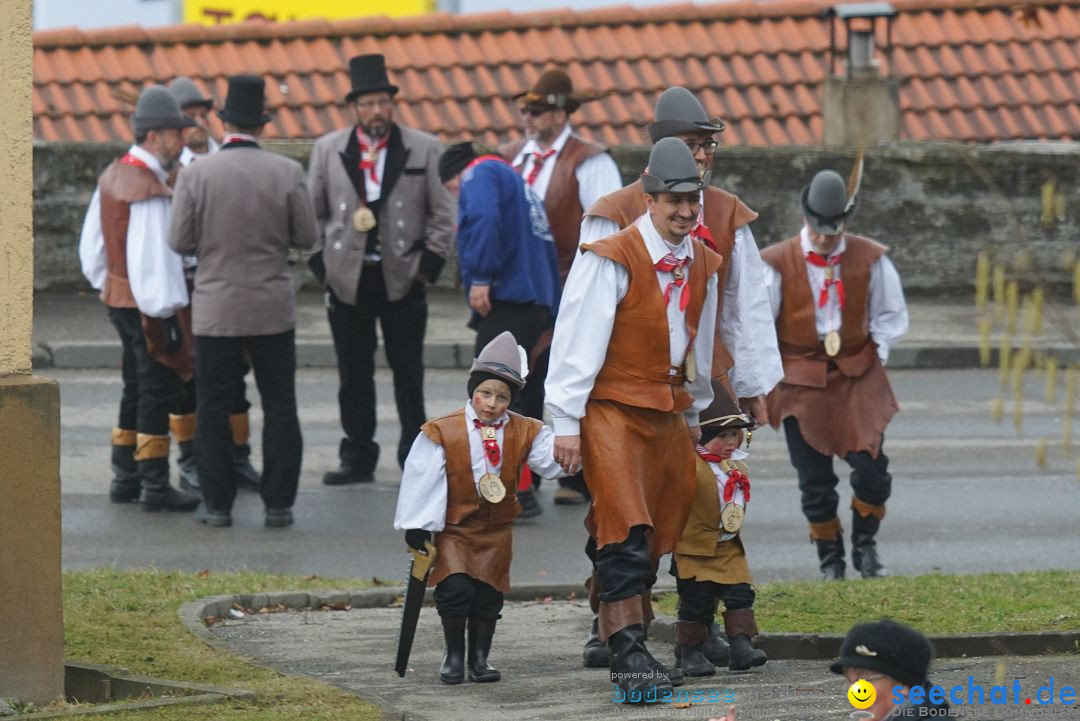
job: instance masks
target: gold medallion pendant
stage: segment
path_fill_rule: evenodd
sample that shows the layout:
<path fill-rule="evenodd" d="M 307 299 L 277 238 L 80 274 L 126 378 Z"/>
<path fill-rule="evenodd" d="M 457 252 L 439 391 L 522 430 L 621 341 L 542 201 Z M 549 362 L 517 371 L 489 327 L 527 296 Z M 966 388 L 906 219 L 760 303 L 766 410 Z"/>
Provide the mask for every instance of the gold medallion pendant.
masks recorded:
<path fill-rule="evenodd" d="M 834 358 L 839 352 L 841 348 L 841 342 L 839 333 L 835 330 L 829 331 L 824 340 L 824 345 L 827 355 Z"/>
<path fill-rule="evenodd" d="M 505 486 L 498 475 L 489 472 L 482 475 L 479 481 L 479 489 L 483 498 L 491 503 L 499 503 L 505 498 L 506 494 Z"/>
<path fill-rule="evenodd" d="M 354 229 L 359 232 L 368 232 L 376 226 L 376 218 L 373 212 L 368 207 L 364 206 L 357 209 L 353 215 L 352 221 Z"/>
<path fill-rule="evenodd" d="M 673 279 L 680 280 L 684 278 L 684 269 L 680 266 L 676 266 L 672 271 Z"/>
<path fill-rule="evenodd" d="M 724 507 L 721 513 L 721 520 L 724 531 L 730 533 L 737 533 L 741 528 L 745 513 L 743 508 L 735 503 L 730 503 Z"/>
<path fill-rule="evenodd" d="M 685 368 L 685 375 L 687 383 L 693 383 L 696 379 L 697 374 L 696 359 L 693 349 L 690 349 L 687 354 L 684 362 Z"/>
<path fill-rule="evenodd" d="M 495 428 L 491 426 L 482 426 L 482 438 L 485 440 L 496 440 L 497 437 Z"/>

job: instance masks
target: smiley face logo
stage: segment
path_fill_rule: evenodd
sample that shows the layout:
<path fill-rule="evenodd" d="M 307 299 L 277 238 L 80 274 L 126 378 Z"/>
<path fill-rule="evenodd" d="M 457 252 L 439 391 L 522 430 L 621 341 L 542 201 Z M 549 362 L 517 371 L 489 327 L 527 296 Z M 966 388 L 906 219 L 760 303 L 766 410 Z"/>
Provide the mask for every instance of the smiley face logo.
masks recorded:
<path fill-rule="evenodd" d="M 874 704 L 876 697 L 876 689 L 872 684 L 864 679 L 860 679 L 850 686 L 847 694 L 849 701 L 854 708 L 859 709 L 866 709 Z"/>

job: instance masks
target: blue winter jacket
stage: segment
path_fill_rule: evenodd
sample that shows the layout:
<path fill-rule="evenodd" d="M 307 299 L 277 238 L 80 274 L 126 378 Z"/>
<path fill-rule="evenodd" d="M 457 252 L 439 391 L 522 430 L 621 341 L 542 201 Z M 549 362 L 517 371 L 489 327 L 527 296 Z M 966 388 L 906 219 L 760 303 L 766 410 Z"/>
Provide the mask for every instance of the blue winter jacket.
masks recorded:
<path fill-rule="evenodd" d="M 511 166 L 497 159 L 486 159 L 465 170 L 461 178 L 459 194 L 459 211 L 456 239 L 461 277 L 467 296 L 472 284 L 489 284 L 491 300 L 519 303 L 533 303 L 548 307 L 554 316 L 559 303 L 560 283 L 553 239 L 542 202 Z"/>

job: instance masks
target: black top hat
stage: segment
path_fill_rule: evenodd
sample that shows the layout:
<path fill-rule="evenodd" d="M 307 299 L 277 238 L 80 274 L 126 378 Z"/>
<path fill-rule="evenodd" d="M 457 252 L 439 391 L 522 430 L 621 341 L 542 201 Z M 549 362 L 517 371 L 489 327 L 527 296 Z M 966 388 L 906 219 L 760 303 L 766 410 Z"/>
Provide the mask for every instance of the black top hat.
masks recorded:
<path fill-rule="evenodd" d="M 265 82 L 262 77 L 251 75 L 235 75 L 228 78 L 228 91 L 224 107 L 218 111 L 218 115 L 223 121 L 239 127 L 253 127 L 260 126 L 268 122 L 272 117 L 265 112 Z"/>
<path fill-rule="evenodd" d="M 386 69 L 384 56 L 380 54 L 368 54 L 350 58 L 349 65 L 350 80 L 352 88 L 346 96 L 346 102 L 352 102 L 358 95 L 377 92 L 387 92 L 394 96 L 398 91 L 398 87 L 390 83 Z"/>

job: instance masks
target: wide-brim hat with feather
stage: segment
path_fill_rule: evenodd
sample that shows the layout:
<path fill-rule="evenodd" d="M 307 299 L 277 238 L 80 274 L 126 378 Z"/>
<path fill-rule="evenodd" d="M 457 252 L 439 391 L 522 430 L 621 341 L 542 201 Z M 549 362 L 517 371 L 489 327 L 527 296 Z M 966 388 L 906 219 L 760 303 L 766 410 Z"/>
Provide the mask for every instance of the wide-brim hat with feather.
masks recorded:
<path fill-rule="evenodd" d="M 714 393 L 714 401 L 700 415 L 700 424 L 703 429 L 708 428 L 715 432 L 721 429 L 753 429 L 756 425 L 755 421 L 742 411 L 735 400 L 725 386 L 714 380 L 712 384 Z"/>
<path fill-rule="evenodd" d="M 519 390 L 524 387 L 528 373 L 527 354 L 519 345 L 511 332 L 504 331 L 488 343 L 474 360 L 470 369 L 470 378 L 478 374 L 499 379 Z"/>
<path fill-rule="evenodd" d="M 590 92 L 575 92 L 570 77 L 562 70 L 554 68 L 542 73 L 534 85 L 530 89 L 511 97 L 515 102 L 524 107 L 542 107 L 564 110 L 568 113 L 572 113 L 584 103 L 601 99 L 603 95 Z"/>

